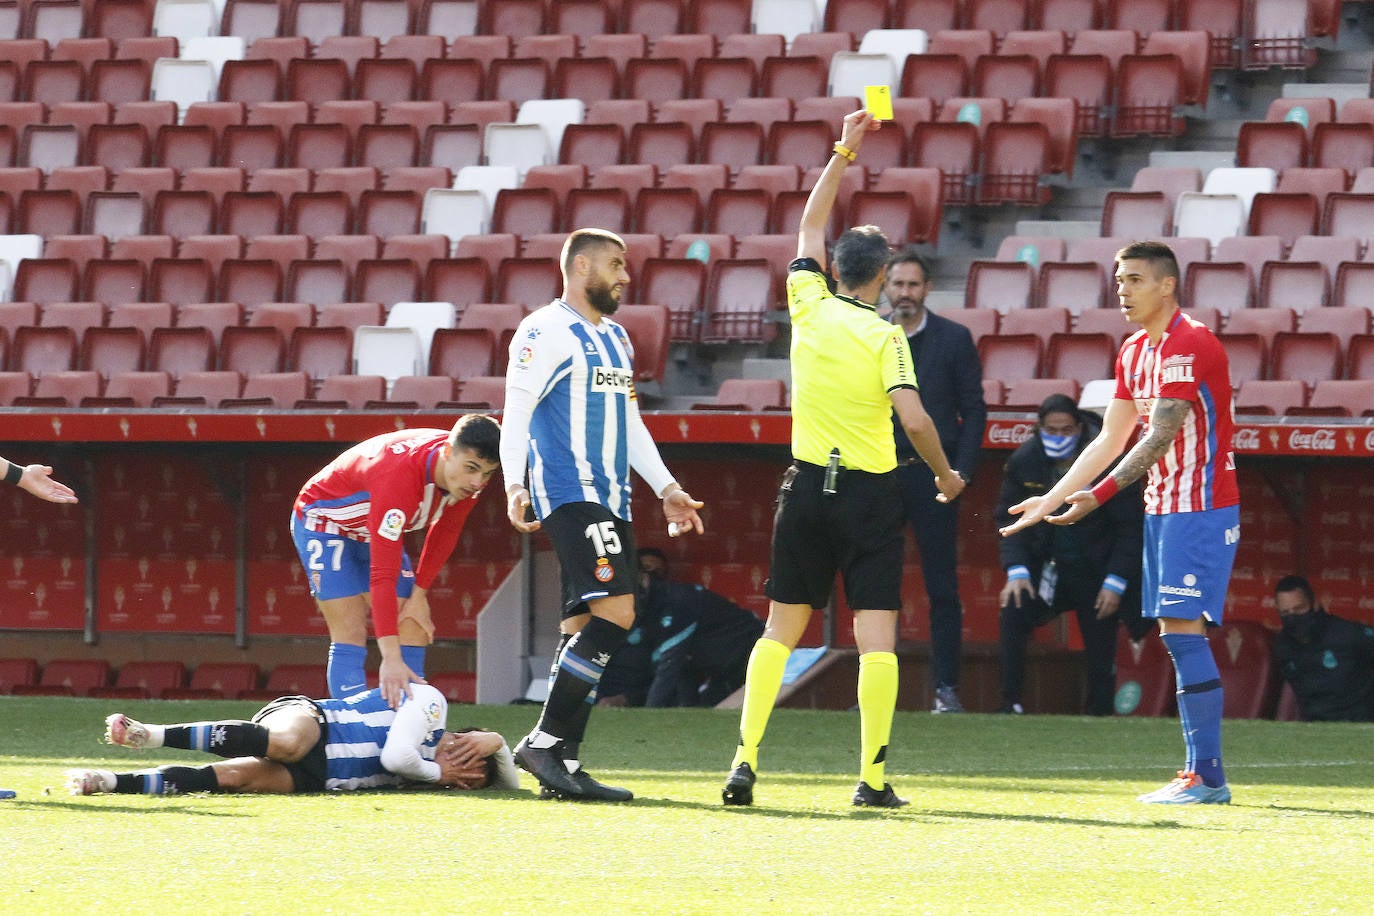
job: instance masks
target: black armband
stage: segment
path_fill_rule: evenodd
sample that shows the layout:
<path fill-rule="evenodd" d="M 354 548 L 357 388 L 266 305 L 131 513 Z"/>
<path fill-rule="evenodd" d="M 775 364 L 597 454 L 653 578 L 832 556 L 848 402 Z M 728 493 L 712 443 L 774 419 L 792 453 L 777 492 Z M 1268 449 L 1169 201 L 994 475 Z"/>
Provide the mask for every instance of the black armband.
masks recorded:
<path fill-rule="evenodd" d="M 23 467 L 12 462 L 9 462 L 9 466 L 4 479 L 6 483 L 14 485 L 18 484 L 22 477 L 23 471 Z"/>

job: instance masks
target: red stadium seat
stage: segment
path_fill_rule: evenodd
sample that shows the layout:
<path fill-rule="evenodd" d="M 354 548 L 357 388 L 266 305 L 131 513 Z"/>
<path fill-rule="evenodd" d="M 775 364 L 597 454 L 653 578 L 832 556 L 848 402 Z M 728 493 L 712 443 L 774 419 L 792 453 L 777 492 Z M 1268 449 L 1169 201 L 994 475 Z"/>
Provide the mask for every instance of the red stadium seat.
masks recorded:
<path fill-rule="evenodd" d="M 429 375 L 448 376 L 458 383 L 472 376 L 486 376 L 494 374 L 495 353 L 497 341 L 491 330 L 484 328 L 438 328 L 434 334 L 429 351 Z"/>
<path fill-rule="evenodd" d="M 1333 333 L 1340 342 L 1342 351 L 1346 350 L 1355 336 L 1370 333 L 1371 315 L 1369 306 L 1345 306 L 1332 305 L 1319 309 L 1310 309 L 1300 315 L 1298 330 L 1308 333 Z"/>
<path fill-rule="evenodd" d="M 1109 119 L 1114 91 L 1113 66 L 1108 57 L 1099 54 L 1052 55 L 1046 66 L 1043 91 L 1047 97 L 1074 99 L 1077 105 L 1079 135 L 1085 137 L 1099 137 L 1104 135 Z"/>
<path fill-rule="evenodd" d="M 938 106 L 951 98 L 969 96 L 969 72 L 964 59 L 961 55 L 928 53 L 907 55 L 900 77 L 900 89 L 903 96 L 913 98 L 930 98 Z"/>
<path fill-rule="evenodd" d="M 2 658 L 0 662 L 0 694 L 9 694 L 13 692 L 15 687 L 27 687 L 35 685 L 38 679 L 39 669 L 37 661 L 32 658 Z"/>
<path fill-rule="evenodd" d="M 1312 391 L 1307 406 L 1312 409 L 1333 414 L 1354 417 L 1368 417 L 1374 415 L 1374 379 L 1332 379 L 1318 381 Z"/>
<path fill-rule="evenodd" d="M 1015 335 L 999 334 L 995 336 L 985 336 L 977 342 L 980 359 L 984 367 L 984 378 L 992 378 L 1007 384 L 1020 380 L 1038 376 L 1042 345 L 1039 337 L 1034 334 L 1019 334 Z"/>
<path fill-rule="evenodd" d="M 767 314 L 778 306 L 778 292 L 771 265 L 765 260 L 724 260 L 712 264 L 709 272 L 706 297 L 707 309 L 701 335 L 702 343 L 768 343 L 776 334 L 776 326 L 769 319 Z"/>
<path fill-rule="evenodd" d="M 1299 380 L 1275 380 L 1253 379 L 1242 383 L 1235 396 L 1235 412 L 1242 415 L 1247 414 L 1283 416 L 1295 409 L 1306 407 L 1306 386 Z"/>
<path fill-rule="evenodd" d="M 1020 262 L 975 261 L 969 267 L 965 293 L 965 307 L 970 308 L 994 308 L 1004 313 L 1010 310 L 1030 307 L 1033 301 L 1035 278 L 1034 271 L 1029 264 Z"/>
<path fill-rule="evenodd" d="M 1117 682 L 1116 712 L 1121 715 L 1162 716 L 1168 714 L 1175 701 L 1176 685 L 1172 662 L 1161 640 L 1152 633 L 1139 641 L 1132 641 L 1123 627 L 1119 640 L 1116 658 Z"/>
<path fill-rule="evenodd" d="M 635 305 L 625 304 L 616 311 L 615 320 L 623 326 L 629 335 L 635 351 L 634 363 L 636 380 L 642 382 L 663 382 L 670 342 L 670 329 L 671 317 L 669 309 L 662 305 Z"/>
<path fill-rule="evenodd" d="M 721 383 L 714 402 L 696 403 L 690 407 L 694 410 L 719 410 L 757 412 L 772 408 L 781 409 L 787 407 L 787 394 L 786 385 L 781 379 L 726 379 Z"/>
<path fill-rule="evenodd" d="M 1312 388 L 1320 381 L 1342 378 L 1342 353 L 1339 339 L 1334 334 L 1293 332 L 1289 333 L 1279 332 L 1274 337 L 1269 366 L 1269 378 L 1300 379 Z"/>
<path fill-rule="evenodd" d="M 1298 121 L 1251 121 L 1242 123 L 1237 143 L 1236 164 L 1242 167 L 1268 167 L 1280 172 L 1288 168 L 1306 166 L 1308 158 L 1308 130 Z"/>
<path fill-rule="evenodd" d="M 1262 623 L 1246 620 L 1234 620 L 1219 628 L 1214 628 L 1209 635 L 1212 653 L 1216 660 L 1224 692 L 1223 715 L 1227 718 L 1272 718 L 1277 701 L 1280 683 L 1272 655 L 1273 634 Z"/>
<path fill-rule="evenodd" d="M 1051 378 L 1069 378 L 1083 384 L 1095 379 L 1108 379 L 1113 377 L 1113 367 L 1118 348 L 1118 339 L 1105 334 L 1069 333 L 1050 335 L 1045 361 L 1044 375 Z"/>
<path fill-rule="evenodd" d="M 630 295 L 639 303 L 664 305 L 670 309 L 670 339 L 674 342 L 695 342 L 700 336 L 701 304 L 704 300 L 708 265 L 695 259 L 650 258 L 646 263 L 638 281 L 630 286 Z"/>
<path fill-rule="evenodd" d="M 268 700 L 281 696 L 298 695 L 313 697 L 322 697 L 328 694 L 324 665 L 292 664 L 282 664 L 276 666 L 268 675 L 262 690 L 247 689 L 239 692 L 238 699 Z"/>
<path fill-rule="evenodd" d="M 1258 334 L 1227 333 L 1223 332 L 1217 335 L 1227 352 L 1233 390 L 1238 389 L 1248 381 L 1264 378 L 1268 352 L 1263 337 Z"/>
<path fill-rule="evenodd" d="M 109 680 L 110 666 L 105 659 L 53 659 L 45 664 L 37 684 L 27 687 L 16 685 L 12 691 L 18 695 L 74 696 L 80 697 L 89 696 L 93 689 L 106 686 Z"/>
<path fill-rule="evenodd" d="M 118 671 L 113 687 L 96 687 L 91 689 L 89 695 L 94 697 L 148 699 L 160 698 L 164 690 L 180 688 L 185 681 L 185 667 L 181 661 L 135 661 L 125 662 Z"/>

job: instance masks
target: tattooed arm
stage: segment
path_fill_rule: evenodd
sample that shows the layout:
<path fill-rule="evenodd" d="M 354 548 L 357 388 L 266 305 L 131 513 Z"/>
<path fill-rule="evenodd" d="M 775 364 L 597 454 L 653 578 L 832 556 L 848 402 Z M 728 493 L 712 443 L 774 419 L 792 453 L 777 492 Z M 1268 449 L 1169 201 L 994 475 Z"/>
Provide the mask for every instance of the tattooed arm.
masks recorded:
<path fill-rule="evenodd" d="M 1152 408 L 1148 434 L 1129 451 L 1110 475 L 1109 494 L 1128 486 L 1145 475 L 1148 470 L 1166 454 L 1191 411 L 1191 401 L 1175 398 L 1158 398 Z M 1065 497 L 1070 509 L 1046 520 L 1053 524 L 1066 525 L 1073 524 L 1097 508 L 1103 502 L 1093 490 L 1080 490 Z"/>
<path fill-rule="evenodd" d="M 999 530 L 1003 537 L 1008 536 L 1031 526 L 1045 519 L 1063 504 L 1070 495 L 1093 483 L 1122 453 L 1134 432 L 1138 422 L 1138 414 L 1133 401 L 1126 399 L 1112 399 L 1106 410 L 1101 431 L 1083 451 L 1058 483 L 1046 494 L 1030 497 L 1008 508 L 1008 514 L 1015 517 L 1015 521 Z"/>

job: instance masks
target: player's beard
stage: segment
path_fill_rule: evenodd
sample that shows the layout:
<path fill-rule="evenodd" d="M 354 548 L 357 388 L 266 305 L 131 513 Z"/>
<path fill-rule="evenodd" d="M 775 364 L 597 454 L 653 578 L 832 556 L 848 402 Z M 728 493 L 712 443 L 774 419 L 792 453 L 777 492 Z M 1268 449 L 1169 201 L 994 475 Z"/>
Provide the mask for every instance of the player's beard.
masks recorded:
<path fill-rule="evenodd" d="M 915 317 L 919 315 L 924 306 L 924 300 L 919 300 L 909 297 L 903 297 L 892 302 L 893 314 L 903 317 Z"/>
<path fill-rule="evenodd" d="M 619 300 L 613 292 L 612 284 L 603 280 L 593 280 L 588 282 L 585 290 L 588 301 L 596 310 L 604 315 L 614 315 L 620 304 Z"/>

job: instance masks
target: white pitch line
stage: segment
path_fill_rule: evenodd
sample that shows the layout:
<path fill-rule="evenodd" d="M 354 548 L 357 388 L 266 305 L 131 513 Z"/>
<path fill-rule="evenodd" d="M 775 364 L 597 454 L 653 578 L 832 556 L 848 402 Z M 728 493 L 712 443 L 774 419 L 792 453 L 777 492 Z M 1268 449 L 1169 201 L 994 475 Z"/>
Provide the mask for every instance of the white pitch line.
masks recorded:
<path fill-rule="evenodd" d="M 1319 761 L 1308 760 L 1304 761 L 1266 761 L 1237 763 L 1227 760 L 1225 765 L 1227 770 L 1282 768 L 1330 768 L 1364 766 L 1374 766 L 1374 761 L 1366 760 Z M 1043 774 L 1085 772 L 1100 772 L 1105 764 L 1039 767 L 1010 767 L 991 768 L 984 766 L 977 767 L 974 775 L 997 774 Z M 971 775 L 969 770 L 937 769 L 922 769 L 918 767 L 910 770 L 910 775 Z M 1152 764 L 1132 764 L 1132 769 L 1147 768 Z M 1170 765 L 1166 760 L 1153 765 L 1166 766 Z"/>

